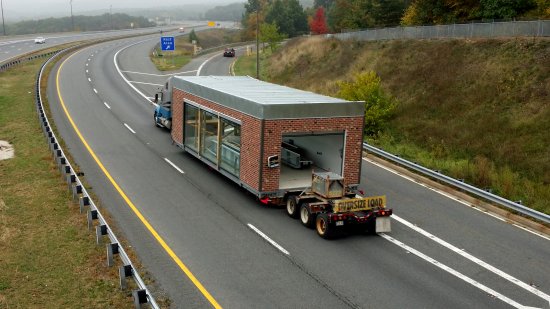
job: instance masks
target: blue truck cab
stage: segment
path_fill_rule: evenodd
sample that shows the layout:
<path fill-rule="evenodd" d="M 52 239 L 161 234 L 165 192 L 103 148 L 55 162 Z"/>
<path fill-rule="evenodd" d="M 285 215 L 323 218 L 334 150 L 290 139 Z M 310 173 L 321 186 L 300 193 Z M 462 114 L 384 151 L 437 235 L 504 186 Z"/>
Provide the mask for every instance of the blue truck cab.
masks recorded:
<path fill-rule="evenodd" d="M 172 122 L 171 103 L 172 93 L 170 80 L 167 81 L 163 89 L 156 93 L 154 101 L 155 105 L 154 118 L 155 125 L 159 127 L 164 127 L 170 130 Z"/>

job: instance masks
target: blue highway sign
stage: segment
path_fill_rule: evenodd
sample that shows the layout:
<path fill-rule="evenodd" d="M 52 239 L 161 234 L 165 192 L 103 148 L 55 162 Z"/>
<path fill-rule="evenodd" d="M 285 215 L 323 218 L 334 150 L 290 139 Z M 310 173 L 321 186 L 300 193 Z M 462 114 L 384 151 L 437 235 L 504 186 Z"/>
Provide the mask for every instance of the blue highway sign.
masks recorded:
<path fill-rule="evenodd" d="M 174 51 L 175 49 L 175 42 L 174 37 L 161 37 L 161 50 L 164 51 Z"/>

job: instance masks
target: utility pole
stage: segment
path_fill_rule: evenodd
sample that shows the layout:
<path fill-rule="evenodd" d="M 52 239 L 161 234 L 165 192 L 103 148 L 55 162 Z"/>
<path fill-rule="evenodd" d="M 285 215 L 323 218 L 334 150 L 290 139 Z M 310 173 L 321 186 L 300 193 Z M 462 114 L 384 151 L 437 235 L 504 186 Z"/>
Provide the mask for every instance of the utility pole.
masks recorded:
<path fill-rule="evenodd" d="M 71 17 L 72 31 L 75 31 L 74 24 L 73 10 L 72 5 L 73 0 L 68 1 L 70 2 Z"/>
<path fill-rule="evenodd" d="M 0 4 L 2 17 L 3 35 L 6 36 L 6 33 L 4 19 L 3 4 L 3 0 L 0 0 Z"/>
<path fill-rule="evenodd" d="M 257 2 L 256 21 L 256 78 L 259 79 L 260 79 L 259 68 L 259 23 L 260 5 L 260 1 Z"/>

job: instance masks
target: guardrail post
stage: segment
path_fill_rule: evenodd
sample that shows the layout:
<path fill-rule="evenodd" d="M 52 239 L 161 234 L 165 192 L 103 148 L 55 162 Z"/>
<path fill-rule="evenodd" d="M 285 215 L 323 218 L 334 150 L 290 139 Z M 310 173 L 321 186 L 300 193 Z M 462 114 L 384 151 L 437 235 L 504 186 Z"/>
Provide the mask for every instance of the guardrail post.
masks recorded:
<path fill-rule="evenodd" d="M 45 121 L 45 118 L 43 118 L 42 125 L 45 133 L 47 133 L 51 131 L 51 130 L 46 119 Z M 49 139 L 51 137 L 48 137 L 48 141 Z"/>
<path fill-rule="evenodd" d="M 78 200 L 80 196 L 83 192 L 83 188 L 81 184 L 77 184 L 72 187 L 73 200 Z"/>
<path fill-rule="evenodd" d="M 76 175 L 74 174 L 68 174 L 66 180 L 67 180 L 68 188 L 69 191 L 72 192 L 73 183 L 74 185 L 76 182 Z"/>
<path fill-rule="evenodd" d="M 97 245 L 100 245 L 102 241 L 102 237 L 103 235 L 107 235 L 107 227 L 105 224 L 101 224 L 101 225 L 96 226 L 96 239 Z"/>
<path fill-rule="evenodd" d="M 71 174 L 71 170 L 72 171 L 70 166 L 69 165 L 65 165 L 63 168 L 62 177 L 64 179 L 66 179 L 67 175 Z"/>
<path fill-rule="evenodd" d="M 133 269 L 131 265 L 124 265 L 119 267 L 119 273 L 121 290 L 126 290 L 127 288 L 127 282 L 126 278 L 132 276 L 133 276 Z"/>
<path fill-rule="evenodd" d="M 142 305 L 148 302 L 147 299 L 146 291 L 142 289 L 143 290 L 134 290 L 132 293 L 134 300 L 134 304 L 136 309 L 139 309 L 143 308 Z"/>
<path fill-rule="evenodd" d="M 109 243 L 111 244 L 107 244 L 107 265 L 108 267 L 112 267 L 114 264 L 114 254 L 118 254 L 119 252 L 119 247 L 118 243 Z"/>
<path fill-rule="evenodd" d="M 88 229 L 91 230 L 93 225 L 93 220 L 96 220 L 98 217 L 97 210 L 88 210 L 87 217 L 88 225 Z"/>
<path fill-rule="evenodd" d="M 88 196 L 81 196 L 79 200 L 80 209 L 80 213 L 83 213 L 84 211 L 84 207 L 90 205 L 90 201 Z"/>
<path fill-rule="evenodd" d="M 57 159 L 57 163 L 59 167 L 60 173 L 63 173 L 65 165 L 67 164 L 66 158 L 64 157 L 60 157 Z"/>

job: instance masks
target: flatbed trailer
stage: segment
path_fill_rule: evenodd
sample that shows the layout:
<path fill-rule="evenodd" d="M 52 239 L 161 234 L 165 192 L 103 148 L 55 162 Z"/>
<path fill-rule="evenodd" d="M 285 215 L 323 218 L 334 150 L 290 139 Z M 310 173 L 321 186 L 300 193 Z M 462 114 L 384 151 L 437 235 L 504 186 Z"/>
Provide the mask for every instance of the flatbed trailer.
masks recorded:
<path fill-rule="evenodd" d="M 256 196 L 264 204 L 286 205 L 287 213 L 292 217 L 303 217 L 302 223 L 309 227 L 315 226 L 320 236 L 330 239 L 336 227 L 352 225 L 364 227 L 373 232 L 389 232 L 391 210 L 386 210 L 385 197 L 363 198 L 357 192 L 361 171 L 364 116 L 364 102 L 348 101 L 260 81 L 249 77 L 215 76 L 175 76 L 168 79 L 160 95 L 155 113 L 155 125 L 170 128 L 173 143 L 191 154 Z M 331 194 L 323 194 L 319 187 L 321 183 L 330 187 Z M 350 207 L 357 204 L 362 207 Z"/>

